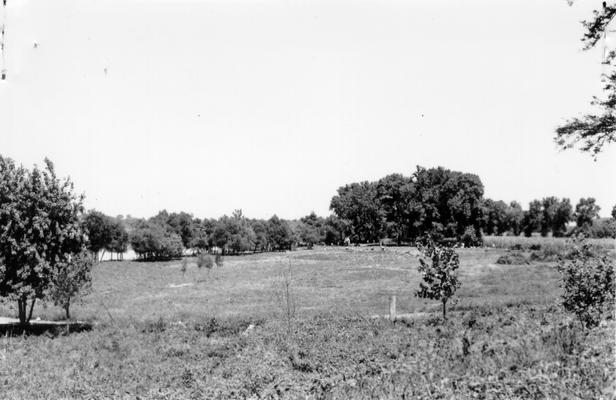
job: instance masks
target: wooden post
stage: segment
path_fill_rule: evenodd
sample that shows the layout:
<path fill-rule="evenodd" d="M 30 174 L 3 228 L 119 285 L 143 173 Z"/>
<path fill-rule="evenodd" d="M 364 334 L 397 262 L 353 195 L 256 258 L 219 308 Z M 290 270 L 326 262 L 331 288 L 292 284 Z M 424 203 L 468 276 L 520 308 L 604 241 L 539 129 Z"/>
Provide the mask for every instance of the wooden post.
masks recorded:
<path fill-rule="evenodd" d="M 396 318 L 396 297 L 397 296 L 393 295 L 390 297 L 389 310 L 389 317 L 390 321 L 395 322 Z"/>

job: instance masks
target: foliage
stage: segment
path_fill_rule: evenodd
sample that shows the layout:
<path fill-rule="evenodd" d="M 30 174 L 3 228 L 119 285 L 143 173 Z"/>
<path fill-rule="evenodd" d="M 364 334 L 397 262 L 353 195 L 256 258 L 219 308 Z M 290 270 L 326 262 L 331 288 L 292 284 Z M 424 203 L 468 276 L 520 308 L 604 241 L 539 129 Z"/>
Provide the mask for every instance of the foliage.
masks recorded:
<path fill-rule="evenodd" d="M 111 229 L 110 218 L 101 212 L 95 210 L 91 210 L 83 217 L 83 227 L 88 237 L 88 242 L 87 247 L 92 253 L 97 254 L 106 247 L 108 246 L 112 239 L 112 234 Z"/>
<path fill-rule="evenodd" d="M 0 157 L 0 296 L 17 302 L 20 322 L 23 326 L 29 322 L 36 299 L 43 299 L 51 284 L 54 273 L 66 267 L 72 256 L 80 253 L 85 247 L 85 236 L 80 226 L 79 215 L 83 212 L 82 199 L 74 194 L 72 182 L 68 179 L 60 180 L 56 176 L 52 162 L 46 159 L 44 169 L 34 168 L 30 171 L 21 166 L 17 167 L 11 159 Z"/>
<path fill-rule="evenodd" d="M 88 237 L 88 250 L 92 252 L 95 258 L 98 259 L 98 254 L 101 250 L 121 254 L 127 251 L 129 239 L 128 234 L 123 222 L 117 218 L 113 218 L 95 210 L 90 210 L 83 218 L 82 226 Z"/>
<path fill-rule="evenodd" d="M 529 209 L 525 212 L 522 224 L 523 226 L 523 231 L 525 236 L 528 237 L 532 236 L 532 233 L 540 230 L 543 224 L 543 220 L 542 203 L 538 200 L 534 200 L 529 203 Z"/>
<path fill-rule="evenodd" d="M 593 224 L 593 220 L 599 217 L 600 207 L 595 203 L 596 201 L 594 198 L 590 197 L 588 198 L 581 198 L 576 206 L 574 216 L 576 220 L 577 227 L 585 229 L 589 228 Z"/>
<path fill-rule="evenodd" d="M 215 263 L 217 266 L 218 267 L 222 267 L 224 263 L 224 258 L 222 255 L 222 254 L 217 253 L 215 256 Z"/>
<path fill-rule="evenodd" d="M 616 102 L 616 72 L 614 68 L 614 62 L 616 58 L 616 51 L 612 49 L 607 55 L 603 62 L 610 70 L 603 75 L 605 98 L 601 99 L 594 97 L 591 103 L 596 109 L 596 113 L 574 118 L 561 127 L 557 128 L 555 141 L 561 148 L 566 149 L 580 145 L 581 151 L 590 152 L 595 158 L 605 145 L 616 141 L 616 117 L 614 113 Z M 608 28 L 608 25 L 616 15 L 616 6 L 603 1 L 604 7 L 600 10 L 595 10 L 592 20 L 582 22 L 586 30 L 583 39 L 585 51 L 595 47 Z"/>
<path fill-rule="evenodd" d="M 128 249 L 129 236 L 127 231 L 122 222 L 114 218 L 111 223 L 111 230 L 110 241 L 105 247 L 106 250 L 113 253 L 117 253 L 121 254 L 126 252 Z"/>
<path fill-rule="evenodd" d="M 208 254 L 200 253 L 197 257 L 197 266 L 199 269 L 206 268 L 208 271 L 212 269 L 214 265 L 214 259 Z"/>
<path fill-rule="evenodd" d="M 446 304 L 456 291 L 461 285 L 458 279 L 457 271 L 459 267 L 459 259 L 458 255 L 453 248 L 439 246 L 430 241 L 426 245 L 421 248 L 424 257 L 419 260 L 418 270 L 421 274 L 422 282 L 420 282 L 420 289 L 414 294 L 418 297 L 441 301 L 443 318 L 446 319 Z"/>
<path fill-rule="evenodd" d="M 594 238 L 616 238 L 616 219 L 610 219 L 606 218 L 604 219 L 600 219 L 593 221 L 593 225 L 585 231 L 589 237 Z"/>
<path fill-rule="evenodd" d="M 340 218 L 349 221 L 350 233 L 353 241 L 364 242 L 376 242 L 380 239 L 385 227 L 385 218 L 378 202 L 377 197 L 377 184 L 365 181 L 360 183 L 352 183 L 339 188 L 336 195 L 331 199 L 330 208 Z"/>
<path fill-rule="evenodd" d="M 85 252 L 82 252 L 61 263 L 58 263 L 52 272 L 51 283 L 48 294 L 49 299 L 56 305 L 62 307 L 65 312 L 66 319 L 70 319 L 70 306 L 76 297 L 86 294 L 91 288 L 91 270 L 93 262 L 92 256 Z"/>
<path fill-rule="evenodd" d="M 254 252 L 263 251 L 268 251 L 269 247 L 268 226 L 267 221 L 254 219 L 250 221 L 251 226 L 255 235 L 254 246 Z"/>
<path fill-rule="evenodd" d="M 501 256 L 497 259 L 496 264 L 507 265 L 520 265 L 529 264 L 529 262 L 522 252 L 518 251 L 510 251 L 505 254 Z"/>
<path fill-rule="evenodd" d="M 506 226 L 508 230 L 510 230 L 513 235 L 518 236 L 522 231 L 523 226 L 522 225 L 524 218 L 524 212 L 520 204 L 516 201 L 512 201 L 507 208 L 506 213 Z"/>
<path fill-rule="evenodd" d="M 508 230 L 507 217 L 507 204 L 502 201 L 495 201 L 491 199 L 485 199 L 483 202 L 483 215 L 482 226 L 484 233 L 490 235 L 501 234 Z"/>
<path fill-rule="evenodd" d="M 330 245 L 338 245 L 342 244 L 346 234 L 346 232 L 350 231 L 349 222 L 346 220 L 344 220 L 335 215 L 330 215 L 325 219 L 324 224 L 324 240 L 325 244 Z"/>
<path fill-rule="evenodd" d="M 477 175 L 453 171 L 441 167 L 426 169 L 419 166 L 413 176 L 415 191 L 414 201 L 411 206 L 417 209 L 421 217 L 414 224 L 420 233 L 424 235 L 428 234 L 435 238 L 454 238 L 460 241 L 463 235 L 469 238 L 469 228 L 474 230 L 475 243 L 471 245 L 477 245 L 481 243 L 481 228 L 483 213 L 482 207 L 483 199 L 483 186 L 480 179 Z"/>
<path fill-rule="evenodd" d="M 322 314 L 297 318 L 295 333 L 297 360 L 291 360 L 284 342 L 285 327 L 276 320 L 263 320 L 242 316 L 202 315 L 182 325 L 171 319 L 126 323 L 115 327 L 101 326 L 88 333 L 55 338 L 14 337 L 3 348 L 4 362 L 0 364 L 3 381 L 3 397 L 13 399 L 99 398 L 186 399 L 232 399 L 249 398 L 272 399 L 502 399 L 612 399 L 615 372 L 613 326 L 585 331 L 577 324 L 562 323 L 563 315 L 561 309 L 514 306 L 499 308 L 483 307 L 467 311 L 460 318 L 435 326 L 422 318 L 395 323 L 356 316 Z"/>
<path fill-rule="evenodd" d="M 132 248 L 139 257 L 144 260 L 161 260 L 177 258 L 181 257 L 183 249 L 180 236 L 175 233 L 170 232 L 166 230 L 161 226 L 152 222 L 142 221 L 130 234 L 130 243 Z"/>
<path fill-rule="evenodd" d="M 607 310 L 609 316 L 613 317 L 613 305 L 616 298 L 616 290 L 613 257 L 596 255 L 589 243 L 583 240 L 574 242 L 573 253 L 569 260 L 559 260 L 558 268 L 562 275 L 563 299 L 563 305 L 566 310 L 575 314 L 586 327 L 592 327 L 598 325 Z"/>
<path fill-rule="evenodd" d="M 376 185 L 376 195 L 386 221 L 386 228 L 388 237 L 394 238 L 399 246 L 402 241 L 406 240 L 414 234 L 413 223 L 418 217 L 414 211 L 415 208 L 411 206 L 415 190 L 414 185 L 411 179 L 400 174 L 391 174 L 379 180 Z"/>
<path fill-rule="evenodd" d="M 252 251 L 255 247 L 256 235 L 252 228 L 250 221 L 244 217 L 241 210 L 235 210 L 231 217 L 225 216 L 221 217 L 216 223 L 209 240 L 212 246 L 220 247 L 223 252 L 231 251 L 233 253 L 238 254 L 248 251 Z"/>
<path fill-rule="evenodd" d="M 400 244 L 404 241 L 416 239 L 427 234 L 438 240 L 452 238 L 459 241 L 463 235 L 468 238 L 472 237 L 475 244 L 481 243 L 482 207 L 483 186 L 478 176 L 449 170 L 441 167 L 427 169 L 418 166 L 416 171 L 409 178 L 399 174 L 389 175 L 376 182 L 365 182 L 348 184 L 338 189 L 338 194 L 332 198 L 330 206 L 336 216 L 345 221 L 349 227 L 343 233 L 350 235 L 352 242 L 375 243 L 388 234 Z"/>
<path fill-rule="evenodd" d="M 294 240 L 294 235 L 287 221 L 281 219 L 274 215 L 267 221 L 267 229 L 268 241 L 272 250 L 290 250 Z"/>

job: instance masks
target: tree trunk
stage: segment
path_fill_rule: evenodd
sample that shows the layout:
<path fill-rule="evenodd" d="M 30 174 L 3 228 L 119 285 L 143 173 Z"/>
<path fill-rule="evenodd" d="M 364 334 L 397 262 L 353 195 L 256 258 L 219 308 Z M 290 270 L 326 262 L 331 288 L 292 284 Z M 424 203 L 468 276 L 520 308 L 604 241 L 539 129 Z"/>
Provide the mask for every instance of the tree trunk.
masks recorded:
<path fill-rule="evenodd" d="M 28 324 L 31 319 L 34 305 L 35 305 L 36 298 L 33 298 L 28 315 L 28 316 L 27 322 Z"/>
<path fill-rule="evenodd" d="M 21 327 L 26 325 L 26 317 L 24 301 L 21 299 L 19 300 L 18 301 L 18 315 Z"/>
<path fill-rule="evenodd" d="M 104 257 L 105 251 L 103 248 L 100 259 L 100 262 L 102 262 Z"/>
<path fill-rule="evenodd" d="M 27 298 L 23 297 L 18 302 L 18 310 L 19 322 L 22 327 L 24 327 L 28 325 L 31 319 L 34 305 L 36 299 L 33 299 L 28 310 L 28 303 Z"/>
<path fill-rule="evenodd" d="M 442 303 L 442 307 L 443 319 L 446 320 L 446 300 L 443 300 Z"/>
<path fill-rule="evenodd" d="M 67 321 L 68 320 L 70 319 L 70 314 L 69 310 L 70 306 L 70 297 L 65 304 L 64 307 Z"/>

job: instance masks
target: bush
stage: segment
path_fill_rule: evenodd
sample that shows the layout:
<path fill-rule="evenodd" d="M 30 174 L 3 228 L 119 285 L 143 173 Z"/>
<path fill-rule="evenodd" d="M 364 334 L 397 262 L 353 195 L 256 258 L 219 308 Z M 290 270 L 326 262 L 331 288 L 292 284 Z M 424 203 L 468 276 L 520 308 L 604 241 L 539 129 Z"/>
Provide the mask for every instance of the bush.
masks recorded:
<path fill-rule="evenodd" d="M 463 234 L 460 238 L 460 240 L 464 245 L 466 247 L 474 247 L 481 246 L 483 242 L 482 241 L 481 234 L 476 231 L 478 230 L 471 226 L 467 226 Z"/>
<path fill-rule="evenodd" d="M 597 221 L 588 229 L 588 233 L 590 237 L 595 238 L 616 238 L 616 220 L 609 218 L 611 219 L 601 219 Z"/>
<path fill-rule="evenodd" d="M 592 327 L 598 325 L 605 313 L 613 313 L 613 306 L 616 288 L 614 282 L 614 260 L 605 255 L 599 256 L 594 252 L 590 244 L 582 240 L 575 243 L 572 251 L 570 260 L 561 259 L 557 265 L 562 277 L 561 285 L 564 291 L 562 297 L 563 305 L 566 310 L 575 314 L 586 327 Z"/>
<path fill-rule="evenodd" d="M 210 270 L 212 269 L 214 265 L 214 261 L 210 255 L 204 253 L 200 253 L 197 258 L 197 266 L 200 270 L 201 269 L 205 267 L 206 269 Z"/>
<path fill-rule="evenodd" d="M 517 251 L 513 251 L 505 254 L 501 256 L 497 259 L 496 264 L 507 265 L 520 265 L 529 264 L 528 260 L 523 253 Z"/>
<path fill-rule="evenodd" d="M 562 254 L 561 252 L 553 248 L 549 247 L 546 247 L 540 250 L 536 250 L 531 253 L 530 258 L 531 261 L 542 261 L 546 262 L 557 261 Z"/>
<path fill-rule="evenodd" d="M 217 253 L 215 256 L 215 262 L 218 267 L 222 267 L 224 262 L 223 256 L 221 254 Z"/>

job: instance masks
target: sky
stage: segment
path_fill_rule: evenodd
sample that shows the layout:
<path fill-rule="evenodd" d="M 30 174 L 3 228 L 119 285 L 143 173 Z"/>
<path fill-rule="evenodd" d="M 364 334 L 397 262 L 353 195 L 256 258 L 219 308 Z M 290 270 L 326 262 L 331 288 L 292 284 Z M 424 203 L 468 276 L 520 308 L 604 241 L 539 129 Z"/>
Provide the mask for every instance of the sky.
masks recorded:
<path fill-rule="evenodd" d="M 602 2 L 586 0 L 569 5 L 565 0 L 317 1 L 265 0 L 58 0 L 52 1 L 9 0 L 6 10 L 5 63 L 8 79 L 0 83 L 0 154 L 30 167 L 48 157 L 55 163 L 58 175 L 71 177 L 78 193 L 86 193 L 85 206 L 112 215 L 152 216 L 160 210 L 191 212 L 196 217 L 218 217 L 237 209 L 254 218 L 298 218 L 312 211 L 328 216 L 329 204 L 338 187 L 353 182 L 378 179 L 390 173 L 412 174 L 418 166 L 447 168 L 480 175 L 487 197 L 523 203 L 547 196 L 568 197 L 574 205 L 582 197 L 594 196 L 606 217 L 616 203 L 616 146 L 608 147 L 595 162 L 591 156 L 574 150 L 560 152 L 553 141 L 555 127 L 589 110 L 592 96 L 601 94 L 601 49 L 582 51 L 580 23 Z"/>

